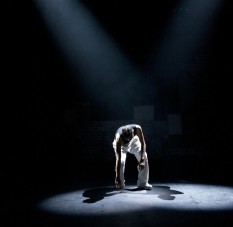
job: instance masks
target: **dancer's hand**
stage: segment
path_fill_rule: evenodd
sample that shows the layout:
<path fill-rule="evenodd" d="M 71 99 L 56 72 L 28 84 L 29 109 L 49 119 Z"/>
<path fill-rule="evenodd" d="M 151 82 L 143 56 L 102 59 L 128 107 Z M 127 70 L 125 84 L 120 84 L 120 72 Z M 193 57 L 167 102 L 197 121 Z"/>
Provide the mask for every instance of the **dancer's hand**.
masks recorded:
<path fill-rule="evenodd" d="M 115 184 L 116 188 L 120 189 L 121 187 L 121 181 L 119 177 L 116 177 L 115 180 Z"/>
<path fill-rule="evenodd" d="M 141 159 L 140 163 L 139 164 L 139 170 L 143 170 L 145 167 L 145 159 Z"/>

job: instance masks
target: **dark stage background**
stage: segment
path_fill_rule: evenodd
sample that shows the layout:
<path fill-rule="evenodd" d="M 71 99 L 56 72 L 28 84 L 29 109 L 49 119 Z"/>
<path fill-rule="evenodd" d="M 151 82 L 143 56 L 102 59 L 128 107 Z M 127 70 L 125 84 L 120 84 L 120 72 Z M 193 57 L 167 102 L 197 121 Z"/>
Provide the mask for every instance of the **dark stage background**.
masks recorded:
<path fill-rule="evenodd" d="M 7 93 L 8 124 L 7 135 L 10 142 L 4 152 L 2 161 L 4 162 L 3 178 L 6 182 L 7 187 L 12 189 L 13 196 L 17 192 L 17 199 L 36 201 L 39 197 L 56 192 L 73 185 L 114 183 L 114 171 L 115 159 L 111 145 L 116 130 L 120 125 L 134 122 L 142 125 L 148 148 L 151 180 L 178 180 L 232 184 L 232 136 L 231 115 L 232 101 L 231 97 L 232 55 L 232 35 L 231 30 L 232 8 L 228 1 L 222 1 L 221 9 L 214 19 L 211 32 L 202 42 L 201 35 L 181 27 L 177 27 L 177 36 L 183 38 L 188 35 L 201 45 L 192 52 L 188 58 L 178 61 L 168 61 L 168 65 L 153 69 L 153 53 L 157 53 L 162 42 L 162 37 L 166 37 L 166 28 L 174 16 L 184 13 L 188 15 L 191 9 L 179 8 L 179 1 L 153 1 L 153 4 L 148 1 L 100 1 L 84 0 L 81 1 L 101 25 L 104 30 L 140 73 L 137 84 L 128 88 L 129 93 L 134 95 L 123 109 L 116 100 L 104 99 L 112 93 L 105 87 L 95 83 L 87 89 L 81 81 L 82 74 L 71 70 L 58 46 L 44 22 L 38 8 L 32 2 L 25 6 L 9 1 L 1 4 L 1 10 L 4 17 L 4 57 L 7 61 L 2 76 L 9 79 L 9 89 Z M 154 108 L 153 117 L 149 119 L 135 119 L 134 106 L 149 106 Z M 133 157 L 129 156 L 126 168 L 126 177 L 129 181 L 136 182 L 136 163 Z M 172 134 L 169 130 L 170 123 L 168 119 L 170 115 L 180 117 L 181 121 L 178 126 L 173 126 L 174 130 L 181 127 L 181 132 Z M 99 96 L 97 102 L 93 93 L 97 85 Z M 167 56 L 176 58 L 176 52 L 169 50 Z M 182 49 L 186 44 L 181 43 L 177 49 Z M 123 84 L 128 77 L 124 71 Z M 120 95 L 119 85 L 110 89 L 118 89 Z"/>

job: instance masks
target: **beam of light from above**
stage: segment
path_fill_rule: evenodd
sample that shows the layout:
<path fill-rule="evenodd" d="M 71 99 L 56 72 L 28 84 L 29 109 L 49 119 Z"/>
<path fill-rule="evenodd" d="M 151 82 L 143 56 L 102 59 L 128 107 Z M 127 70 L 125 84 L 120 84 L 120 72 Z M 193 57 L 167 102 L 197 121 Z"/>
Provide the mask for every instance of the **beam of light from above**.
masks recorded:
<path fill-rule="evenodd" d="M 212 32 L 214 28 L 214 23 L 217 19 L 218 13 L 221 8 L 220 6 L 221 0 L 198 0 L 194 1 L 190 0 L 182 0 L 179 6 L 176 10 L 174 8 L 174 15 L 171 17 L 170 24 L 167 24 L 167 28 L 161 38 L 161 41 L 155 45 L 156 51 L 153 49 L 151 53 L 150 68 L 152 75 L 161 75 L 166 82 L 169 83 L 177 82 L 181 73 L 182 67 L 189 62 L 196 52 L 205 47 L 208 41 L 211 37 Z"/>
<path fill-rule="evenodd" d="M 40 11 L 49 29 L 53 35 L 55 41 L 60 48 L 67 63 L 70 67 L 77 79 L 82 85 L 91 99 L 103 104 L 113 102 L 120 107 L 127 107 L 130 103 L 131 105 L 134 98 L 135 90 L 139 86 L 140 76 L 138 72 L 131 63 L 120 51 L 117 45 L 109 38 L 100 25 L 88 10 L 77 0 L 58 0 L 35 0 Z"/>

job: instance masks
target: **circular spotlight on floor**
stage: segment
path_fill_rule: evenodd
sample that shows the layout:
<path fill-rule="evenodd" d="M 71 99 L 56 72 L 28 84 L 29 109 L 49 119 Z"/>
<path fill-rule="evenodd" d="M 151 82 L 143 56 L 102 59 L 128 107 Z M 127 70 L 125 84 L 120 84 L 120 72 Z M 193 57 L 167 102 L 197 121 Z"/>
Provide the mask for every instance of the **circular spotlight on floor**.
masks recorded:
<path fill-rule="evenodd" d="M 121 190 L 118 190 L 113 187 L 108 186 L 104 187 L 99 187 L 80 190 L 55 195 L 38 202 L 37 207 L 42 211 L 61 215 L 78 216 L 89 216 L 108 215 L 139 211 L 147 209 L 159 209 L 189 211 L 212 211 L 233 210 L 233 187 L 214 185 L 184 183 L 155 183 L 152 190 L 139 190 L 133 186 L 128 186 Z"/>

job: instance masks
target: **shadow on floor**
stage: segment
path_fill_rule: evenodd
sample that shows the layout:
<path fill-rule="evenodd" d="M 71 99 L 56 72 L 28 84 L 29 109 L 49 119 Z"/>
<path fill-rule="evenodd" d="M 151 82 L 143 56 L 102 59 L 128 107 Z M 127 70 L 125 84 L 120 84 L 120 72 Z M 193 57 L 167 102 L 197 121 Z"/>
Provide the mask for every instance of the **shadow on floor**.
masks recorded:
<path fill-rule="evenodd" d="M 138 191 L 142 191 L 142 189 L 136 188 L 131 189 L 127 189 L 119 190 L 114 187 L 97 187 L 99 188 L 94 188 L 85 190 L 83 193 L 83 197 L 84 197 L 88 198 L 82 202 L 85 203 L 95 203 L 99 201 L 105 199 L 103 198 L 113 196 L 120 193 L 134 192 Z M 157 197 L 163 200 L 174 200 L 175 198 L 174 194 L 175 195 L 179 194 L 183 194 L 184 193 L 179 191 L 173 190 L 171 190 L 170 187 L 166 186 L 153 186 L 152 190 L 146 192 L 149 194 L 159 195 Z"/>

